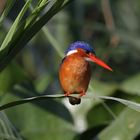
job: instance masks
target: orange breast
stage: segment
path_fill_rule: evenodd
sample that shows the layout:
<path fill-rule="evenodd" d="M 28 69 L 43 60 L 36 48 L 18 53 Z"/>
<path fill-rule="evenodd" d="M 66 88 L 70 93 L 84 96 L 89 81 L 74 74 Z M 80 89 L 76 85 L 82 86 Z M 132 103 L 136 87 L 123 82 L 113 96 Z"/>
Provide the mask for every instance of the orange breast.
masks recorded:
<path fill-rule="evenodd" d="M 82 57 L 78 55 L 74 54 L 71 55 L 66 57 L 66 58 L 61 65 L 59 71 L 59 76 L 60 82 L 62 87 L 65 92 L 73 93 L 77 92 L 76 93 L 84 92 L 82 91 L 86 92 L 86 90 L 87 90 L 90 79 L 91 74 L 90 67 L 89 63 Z"/>

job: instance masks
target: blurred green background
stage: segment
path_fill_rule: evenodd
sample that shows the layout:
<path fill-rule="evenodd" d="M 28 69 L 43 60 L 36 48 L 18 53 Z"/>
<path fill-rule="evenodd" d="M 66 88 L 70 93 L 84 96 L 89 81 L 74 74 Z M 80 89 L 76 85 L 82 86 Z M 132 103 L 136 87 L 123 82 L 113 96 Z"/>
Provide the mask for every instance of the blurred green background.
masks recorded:
<path fill-rule="evenodd" d="M 105 61 L 112 67 L 114 71 L 110 72 L 91 63 L 93 73 L 87 95 L 94 96 L 98 95 L 103 96 L 111 96 L 122 99 L 129 100 L 139 103 L 140 101 L 140 15 L 140 0 L 124 0 L 76 0 L 71 2 L 71 0 L 63 0 L 70 3 L 64 8 L 59 6 L 62 0 L 56 0 L 48 1 L 33 14 L 30 19 L 36 14 L 36 19 L 30 20 L 28 18 L 31 14 L 44 0 L 32 0 L 29 4 L 18 24 L 14 22 L 24 5 L 26 1 L 22 0 L 0 0 L 0 42 L 1 46 L 0 53 L 0 105 L 13 101 L 34 96 L 50 94 L 63 94 L 59 83 L 58 74 L 58 70 L 65 51 L 69 44 L 77 40 L 82 40 L 91 44 L 96 49 L 96 55 Z M 140 113 L 112 100 L 102 100 L 98 98 L 83 98 L 81 104 L 77 106 L 71 106 L 67 99 L 52 99 L 40 100 L 17 106 L 0 112 L 0 140 L 140 140 Z M 28 40 L 28 36 L 34 31 L 31 27 L 35 25 L 35 22 L 40 20 L 43 14 L 48 13 L 48 16 L 54 13 L 55 14 L 43 28 L 40 27 L 39 31 Z M 8 40 L 5 41 L 6 47 L 2 47 L 5 38 L 13 23 L 15 23 Z M 56 4 L 59 10 L 56 13 L 49 8 Z M 31 23 L 27 27 L 22 23 Z M 19 49 L 13 50 L 17 44 Z M 35 26 L 37 30 L 40 26 Z M 21 40 L 22 43 L 17 43 Z M 32 30 L 28 32 L 31 28 Z M 30 40 L 28 44 L 26 43 Z"/>

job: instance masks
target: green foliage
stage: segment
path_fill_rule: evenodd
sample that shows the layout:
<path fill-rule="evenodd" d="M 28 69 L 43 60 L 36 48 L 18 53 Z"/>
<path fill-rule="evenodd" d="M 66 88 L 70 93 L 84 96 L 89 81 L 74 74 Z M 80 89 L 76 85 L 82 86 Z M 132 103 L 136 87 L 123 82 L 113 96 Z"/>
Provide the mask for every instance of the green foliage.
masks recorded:
<path fill-rule="evenodd" d="M 68 115 L 69 114 L 65 107 L 58 103 L 52 102 L 51 100 L 45 101 L 47 100 L 43 100 L 40 102 L 36 102 L 36 104 L 30 104 L 26 105 L 18 106 L 17 107 L 6 111 L 6 113 L 10 119 L 19 130 L 19 133 L 23 138 L 31 140 L 32 139 L 37 140 L 41 138 L 41 140 L 52 139 L 66 139 L 71 140 L 74 136 L 76 132 L 74 132 L 72 124 L 68 123 L 69 122 L 64 120 L 67 118 L 69 118 Z M 14 98 L 16 99 L 18 98 L 13 96 L 9 96 L 4 100 L 10 100 Z M 66 117 L 65 118 L 61 118 L 62 114 Z M 51 113 L 49 112 L 56 112 L 56 114 Z M 65 133 L 64 135 L 64 131 L 65 129 Z M 14 113 L 14 117 L 13 115 Z"/>
<path fill-rule="evenodd" d="M 4 112 L 0 112 L 0 133 L 1 131 L 0 138 L 2 140 L 6 139 L 17 140 L 21 140 L 21 138 L 19 134 L 17 133 L 16 128 L 15 130 L 13 126 Z"/>
<path fill-rule="evenodd" d="M 23 81 L 26 81 L 28 79 L 26 75 L 17 64 L 13 63 L 9 65 L 7 65 L 9 66 L 5 68 L 4 71 L 3 70 L 0 74 L 0 83 L 1 87 L 0 90 L 0 94 L 1 96 L 5 93 L 9 92 L 13 86 L 14 85 L 17 83 L 19 83 Z"/>
<path fill-rule="evenodd" d="M 2 52 L 12 40 L 14 35 L 15 35 L 16 30 L 23 16 L 27 10 L 27 7 L 28 9 L 30 2 L 31 4 L 31 0 L 29 0 L 29 2 L 28 0 L 22 9 L 14 22 L 11 27 L 4 40 L 0 48 L 0 52 Z M 7 53 L 6 51 L 5 53 Z"/>
<path fill-rule="evenodd" d="M 19 23 L 23 15 L 27 10 L 29 7 L 30 2 L 31 4 L 31 0 L 28 0 L 19 14 L 17 18 L 10 29 L 4 41 L 1 46 L 0 51 L 0 70 L 2 70 L 14 57 L 27 43 L 47 22 L 59 11 L 66 5 L 67 5 L 68 1 L 64 3 L 65 0 L 61 0 L 53 1 L 48 2 L 44 0 L 41 1 L 31 14 L 22 24 L 18 26 Z M 48 10 L 45 14 L 41 16 L 39 20 L 36 20 L 39 18 L 40 14 L 43 10 L 45 7 L 46 6 L 47 6 L 46 9 L 48 9 Z M 17 30 L 17 31 L 14 30 L 18 29 Z"/>
<path fill-rule="evenodd" d="M 123 139 L 132 140 L 139 134 L 140 129 L 139 125 L 140 121 L 139 113 L 137 112 L 126 108 L 118 117 L 114 122 L 110 124 L 111 125 L 102 131 L 101 132 L 98 136 L 99 136 L 99 139 L 103 140 L 114 139 L 125 140 Z M 122 131 L 118 131 L 119 128 Z M 123 123 L 123 128 L 122 126 Z"/>
<path fill-rule="evenodd" d="M 138 74 L 128 79 L 122 83 L 121 88 L 122 90 L 128 93 L 136 95 L 140 95 L 140 88 L 138 80 L 139 82 L 140 80 L 140 74 Z"/>
<path fill-rule="evenodd" d="M 7 0 L 6 4 L 7 4 L 5 7 L 5 9 L 0 17 L 0 27 L 3 21 L 4 20 L 11 9 L 15 2 L 15 0 L 11 1 L 12 0 Z"/>
<path fill-rule="evenodd" d="M 77 0 L 70 4 L 74 0 L 32 0 L 16 1 L 7 0 L 5 8 L 0 18 L 0 33 L 1 37 L 0 56 L 0 99 L 1 103 L 0 110 L 0 139 L 3 140 L 47 140 L 45 139 L 62 140 L 64 139 L 73 140 L 97 139 L 102 140 L 122 140 L 126 139 L 131 140 L 140 139 L 140 119 L 139 115 L 140 111 L 140 101 L 139 97 L 140 93 L 140 64 L 140 48 L 139 33 L 140 2 L 137 0 L 134 2 L 127 0 L 120 1 L 106 0 L 105 4 L 103 0 L 99 1 L 87 0 L 83 1 Z M 90 83 L 87 95 L 83 97 L 80 105 L 76 106 L 70 106 L 67 99 L 62 93 L 58 80 L 58 73 L 59 65 L 64 55 L 64 51 L 69 43 L 75 40 L 85 40 L 95 47 L 97 56 L 101 57 L 105 61 L 113 68 L 114 72 L 111 73 L 91 64 L 93 71 L 93 78 Z M 67 9 L 63 10 L 68 4 L 69 6 Z"/>

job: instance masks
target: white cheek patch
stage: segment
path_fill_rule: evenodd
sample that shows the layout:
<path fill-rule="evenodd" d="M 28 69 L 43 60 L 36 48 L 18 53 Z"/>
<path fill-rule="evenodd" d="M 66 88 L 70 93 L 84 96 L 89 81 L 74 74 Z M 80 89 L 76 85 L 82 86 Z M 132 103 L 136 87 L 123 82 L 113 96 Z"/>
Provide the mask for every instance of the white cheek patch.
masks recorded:
<path fill-rule="evenodd" d="M 93 60 L 89 59 L 91 58 L 85 57 L 83 58 L 87 61 L 93 62 Z"/>
<path fill-rule="evenodd" d="M 66 54 L 67 56 L 78 52 L 77 50 L 72 50 L 70 51 Z"/>

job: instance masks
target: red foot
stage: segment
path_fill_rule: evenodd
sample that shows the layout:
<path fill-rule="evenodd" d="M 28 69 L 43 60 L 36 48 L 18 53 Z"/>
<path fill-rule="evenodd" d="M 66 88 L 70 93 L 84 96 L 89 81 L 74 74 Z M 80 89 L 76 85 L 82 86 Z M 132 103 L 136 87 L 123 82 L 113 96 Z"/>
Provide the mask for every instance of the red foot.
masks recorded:
<path fill-rule="evenodd" d="M 85 95 L 86 95 L 85 91 L 84 91 L 80 93 L 79 97 L 81 97 Z"/>
<path fill-rule="evenodd" d="M 68 92 L 63 95 L 65 96 L 69 96 L 71 94 Z"/>

